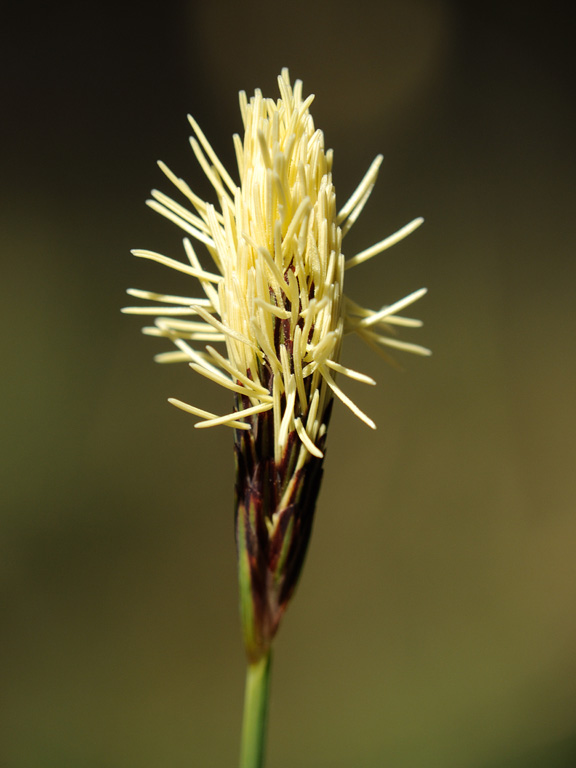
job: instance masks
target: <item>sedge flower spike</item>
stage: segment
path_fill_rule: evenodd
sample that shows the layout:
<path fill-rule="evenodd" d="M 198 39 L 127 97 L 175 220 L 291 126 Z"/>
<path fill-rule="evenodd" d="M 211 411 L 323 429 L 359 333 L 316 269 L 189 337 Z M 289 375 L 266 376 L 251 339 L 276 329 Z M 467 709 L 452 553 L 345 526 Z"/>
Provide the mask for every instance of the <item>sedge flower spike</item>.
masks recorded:
<path fill-rule="evenodd" d="M 172 398 L 169 402 L 199 418 L 196 428 L 226 425 L 234 429 L 236 465 L 236 532 L 244 639 L 249 658 L 254 662 L 266 654 L 297 582 L 307 548 L 321 478 L 328 423 L 334 395 L 372 429 L 376 424 L 351 400 L 336 380 L 338 375 L 374 385 L 374 380 L 339 363 L 343 337 L 354 332 L 376 350 L 394 349 L 429 355 L 426 348 L 397 339 L 393 327 L 418 327 L 422 323 L 398 314 L 425 293 L 424 288 L 374 312 L 352 301 L 343 292 L 345 272 L 376 256 L 411 233 L 423 222 L 419 218 L 369 248 L 346 259 L 341 242 L 356 221 L 372 191 L 382 159 L 378 156 L 347 203 L 338 212 L 332 176 L 333 150 L 325 151 L 323 133 L 315 128 L 309 109 L 314 96 L 303 97 L 300 80 L 292 88 L 286 68 L 278 79 L 280 99 L 267 99 L 258 89 L 250 100 L 239 94 L 245 137 L 234 136 L 240 183 L 236 183 L 223 166 L 195 120 L 189 117 L 194 134 L 190 141 L 195 156 L 217 194 L 218 208 L 200 198 L 161 162 L 160 166 L 188 206 L 154 190 L 149 205 L 189 235 L 183 240 L 187 263 L 145 249 L 132 252 L 178 270 L 198 282 L 204 295 L 195 299 L 130 289 L 129 295 L 156 302 L 155 306 L 126 308 L 125 312 L 157 316 L 153 326 L 144 328 L 144 333 L 169 339 L 177 349 L 157 355 L 158 362 L 188 362 L 192 369 L 234 393 L 234 410 L 222 416 Z M 192 242 L 201 243 L 211 255 L 213 267 L 204 268 Z"/>

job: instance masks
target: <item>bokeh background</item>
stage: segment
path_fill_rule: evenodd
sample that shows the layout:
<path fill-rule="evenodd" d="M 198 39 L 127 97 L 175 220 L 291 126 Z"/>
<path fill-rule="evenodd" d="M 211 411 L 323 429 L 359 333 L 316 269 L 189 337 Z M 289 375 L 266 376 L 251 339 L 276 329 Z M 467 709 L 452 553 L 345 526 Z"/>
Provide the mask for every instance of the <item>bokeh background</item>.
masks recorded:
<path fill-rule="evenodd" d="M 240 130 L 237 90 L 277 95 L 276 76 L 284 65 L 317 96 L 312 113 L 335 152 L 335 182 L 343 203 L 378 152 L 386 154 L 380 179 L 361 221 L 347 239 L 347 253 L 358 251 L 422 214 L 426 226 L 394 249 L 349 274 L 348 293 L 376 308 L 426 284 L 430 291 L 414 312 L 426 325 L 404 337 L 435 349 L 432 359 L 402 357 L 403 373 L 390 368 L 352 339 L 345 349 L 345 362 L 376 377 L 380 386 L 347 388 L 379 425 L 374 434 L 339 405 L 332 420 L 325 476 L 312 545 L 299 591 L 284 621 L 276 646 L 269 742 L 269 768 L 573 768 L 576 762 L 575 278 L 575 76 L 571 21 L 560 6 L 447 0 L 264 3 L 223 1 L 206 3 L 29 5 L 3 24 L 0 245 L 2 262 L 1 498 L 0 765 L 10 768 L 142 768 L 236 765 L 245 670 L 237 617 L 233 532 L 231 434 L 224 429 L 198 433 L 191 418 L 165 403 L 172 395 L 224 413 L 228 397 L 184 367 L 155 366 L 150 358 L 162 345 L 139 334 L 140 320 L 120 315 L 127 286 L 187 294 L 187 279 L 129 256 L 134 246 L 180 255 L 181 234 L 142 204 L 152 186 L 171 191 L 154 163 L 160 157 L 202 194 L 210 194 L 187 143 L 186 112 L 194 113 L 226 164 L 233 167 L 232 133 Z"/>

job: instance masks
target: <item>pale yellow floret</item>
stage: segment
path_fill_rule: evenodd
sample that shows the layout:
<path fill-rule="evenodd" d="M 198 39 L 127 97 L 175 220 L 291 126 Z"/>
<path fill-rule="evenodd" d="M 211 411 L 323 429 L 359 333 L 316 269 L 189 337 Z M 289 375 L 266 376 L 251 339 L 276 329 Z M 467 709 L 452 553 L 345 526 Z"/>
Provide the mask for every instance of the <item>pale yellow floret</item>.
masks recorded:
<path fill-rule="evenodd" d="M 336 218 L 336 224 L 341 225 L 361 199 L 372 190 L 375 184 L 381 164 L 383 160 L 383 155 L 379 154 L 374 160 L 359 185 L 349 199 L 341 209 Z"/>
<path fill-rule="evenodd" d="M 195 428 L 206 428 L 226 424 L 232 426 L 237 426 L 237 419 L 256 415 L 272 409 L 273 405 L 271 403 L 267 403 L 240 410 L 238 410 L 224 416 L 214 418 L 195 424 Z"/>
<path fill-rule="evenodd" d="M 218 283 L 222 280 L 221 276 L 201 270 L 196 269 L 192 267 L 170 258 L 154 252 L 145 250 L 133 250 L 132 254 L 138 257 L 153 260 L 159 263 L 177 270 L 202 280 L 206 280 L 210 282 Z"/>
<path fill-rule="evenodd" d="M 202 219 L 198 216 L 194 214 L 187 208 L 181 205 L 165 194 L 157 190 L 152 190 L 151 195 L 156 204 L 163 207 L 178 217 L 185 221 L 197 230 L 203 233 L 207 236 L 205 242 L 210 245 L 211 240 L 208 236 L 208 228 Z"/>
<path fill-rule="evenodd" d="M 383 321 L 389 322 L 389 318 L 395 315 L 399 311 L 413 303 L 427 293 L 427 289 L 423 288 L 416 291 L 391 305 L 387 306 L 377 312 L 373 313 L 359 322 L 357 327 L 362 328 L 368 327 L 382 322 Z"/>
<path fill-rule="evenodd" d="M 189 363 L 191 368 L 207 378 L 232 391 L 252 399 L 257 399 L 265 403 L 266 402 L 272 403 L 273 399 L 270 395 L 264 394 L 251 386 L 234 384 L 234 382 L 221 374 L 215 372 L 209 368 L 205 364 Z"/>
<path fill-rule="evenodd" d="M 187 361 L 195 371 L 237 394 L 237 411 L 220 416 L 171 398 L 170 403 L 203 419 L 195 425 L 200 428 L 221 425 L 250 430 L 250 418 L 271 410 L 275 441 L 275 458 L 279 461 L 292 433 L 297 433 L 301 444 L 298 467 L 310 456 L 323 457 L 318 444 L 326 430 L 324 414 L 334 394 L 357 416 L 372 428 L 376 425 L 335 383 L 335 373 L 371 385 L 375 380 L 339 363 L 343 336 L 353 332 L 377 350 L 387 347 L 428 355 L 427 349 L 389 336 L 391 325 L 417 327 L 421 322 L 396 314 L 425 294 L 424 288 L 375 312 L 348 299 L 343 293 L 344 271 L 371 259 L 407 236 L 423 222 L 419 218 L 346 261 L 342 252 L 342 240 L 360 214 L 373 189 L 383 157 L 378 155 L 355 191 L 338 213 L 332 177 L 333 152 L 325 151 L 323 133 L 315 128 L 309 109 L 314 97 L 303 98 L 301 81 L 291 86 L 287 69 L 278 78 L 279 100 L 265 99 L 258 89 L 250 101 L 242 91 L 239 98 L 245 137 L 233 136 L 240 182 L 236 184 L 193 117 L 188 118 L 195 135 L 189 140 L 197 160 L 215 191 L 221 210 L 202 200 L 162 162 L 158 166 L 194 209 L 190 210 L 156 189 L 147 204 L 207 247 L 216 270 L 205 269 L 188 238 L 183 239 L 188 264 L 151 251 L 137 250 L 133 254 L 173 268 L 197 280 L 206 296 L 193 298 L 130 289 L 131 296 L 172 306 L 128 307 L 126 313 L 157 316 L 154 327 L 143 329 L 146 334 L 167 337 L 178 349 L 155 356 L 159 362 Z M 186 342 L 210 341 L 203 353 Z M 210 345 L 216 342 L 225 343 L 225 355 Z M 197 316 L 192 320 L 177 319 L 185 315 Z"/>
<path fill-rule="evenodd" d="M 300 418 L 296 418 L 294 422 L 297 433 L 309 453 L 319 458 L 323 458 L 323 454 L 321 450 L 317 448 L 311 440 L 304 427 L 302 423 Z"/>
<path fill-rule="evenodd" d="M 348 406 L 353 413 L 373 429 L 377 429 L 375 423 L 362 411 L 355 404 L 341 389 L 336 383 L 325 366 L 320 366 L 320 371 L 325 381 L 335 394 L 344 404 Z"/>
<path fill-rule="evenodd" d="M 199 280 L 201 286 L 205 293 L 209 303 L 209 307 L 216 313 L 220 313 L 220 305 L 218 291 L 210 281 L 200 277 Z M 188 238 L 184 238 L 183 243 L 186 254 L 191 265 L 200 272 L 202 271 L 200 263 L 192 244 Z M 201 306 L 205 306 L 204 302 L 196 302 L 192 301 L 192 303 Z"/>
<path fill-rule="evenodd" d="M 257 394 L 268 395 L 268 390 L 259 383 L 255 378 L 251 379 L 234 366 L 216 350 L 210 346 L 206 346 L 206 351 L 213 357 L 220 366 L 232 376 L 254 390 Z"/>
<path fill-rule="evenodd" d="M 359 253 L 345 262 L 345 268 L 348 269 L 362 263 L 386 250 L 406 237 L 418 228 L 424 222 L 423 218 L 417 218 L 393 234 L 367 249 Z"/>
<path fill-rule="evenodd" d="M 160 169 L 181 193 L 191 202 L 195 209 L 199 211 L 203 210 L 206 204 L 201 198 L 194 193 L 183 179 L 177 177 L 168 167 L 164 162 L 158 160 L 158 165 Z M 208 231 L 205 223 L 202 223 L 201 229 Z"/>
<path fill-rule="evenodd" d="M 296 386 L 293 374 L 288 380 L 284 380 L 286 388 L 285 395 L 286 402 L 276 442 L 278 446 L 280 457 L 282 454 L 288 438 L 288 434 L 294 423 L 294 407 L 296 395 Z"/>
<path fill-rule="evenodd" d="M 217 422 L 238 429 L 251 429 L 250 425 L 243 422 L 237 421 L 229 417 L 234 417 L 238 414 L 230 414 L 224 417 L 218 417 L 214 414 L 183 402 L 174 398 L 169 398 L 168 402 L 180 409 L 184 411 L 200 417 L 206 420 L 195 425 L 196 426 L 202 426 L 213 425 Z"/>
<path fill-rule="evenodd" d="M 178 304 L 194 304 L 207 307 L 211 306 L 210 300 L 201 298 L 196 299 L 192 299 L 185 297 L 171 295 L 161 294 L 153 292 L 136 289 L 128 289 L 127 293 L 133 297 L 138 298 L 167 303 Z M 126 311 L 125 309 L 121 311 Z"/>
<path fill-rule="evenodd" d="M 124 314 L 147 315 L 157 315 L 160 310 L 158 307 L 139 307 L 126 307 L 121 310 Z M 162 308 L 162 312 L 167 315 L 173 316 L 184 315 L 192 315 L 197 314 L 196 311 L 188 307 L 176 307 Z"/>
<path fill-rule="evenodd" d="M 159 353 L 154 356 L 154 361 L 163 364 L 171 363 L 186 362 L 189 360 L 189 356 L 186 352 L 176 351 L 167 351 L 169 352 Z"/>
<path fill-rule="evenodd" d="M 216 168 L 218 172 L 232 193 L 234 194 L 236 187 L 236 185 L 231 178 L 222 164 L 197 123 L 191 114 L 188 115 L 188 120 L 206 153 Z"/>
<path fill-rule="evenodd" d="M 151 209 L 159 213 L 185 231 L 193 237 L 204 243 L 208 248 L 214 250 L 214 244 L 211 238 L 198 229 L 191 225 L 184 219 L 176 214 L 165 206 L 154 200 L 150 200 L 146 203 Z"/>

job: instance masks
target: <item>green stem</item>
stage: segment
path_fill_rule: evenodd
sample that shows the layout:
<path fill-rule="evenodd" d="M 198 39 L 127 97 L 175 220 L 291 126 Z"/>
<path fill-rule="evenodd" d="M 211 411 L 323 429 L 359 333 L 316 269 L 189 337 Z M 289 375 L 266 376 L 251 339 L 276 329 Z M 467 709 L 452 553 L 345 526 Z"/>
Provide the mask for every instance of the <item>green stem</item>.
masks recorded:
<path fill-rule="evenodd" d="M 250 662 L 247 669 L 240 760 L 240 768 L 263 768 L 265 747 L 268 705 L 271 656 L 270 651 L 256 662 Z"/>

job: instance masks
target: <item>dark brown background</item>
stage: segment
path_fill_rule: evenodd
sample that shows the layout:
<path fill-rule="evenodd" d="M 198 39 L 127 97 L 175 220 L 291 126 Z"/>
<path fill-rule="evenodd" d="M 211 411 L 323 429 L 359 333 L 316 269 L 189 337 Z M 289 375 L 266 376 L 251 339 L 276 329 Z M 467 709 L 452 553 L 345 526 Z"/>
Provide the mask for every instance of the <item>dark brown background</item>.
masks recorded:
<path fill-rule="evenodd" d="M 180 233 L 142 205 L 151 186 L 171 191 L 154 164 L 159 156 L 202 194 L 209 192 L 187 144 L 186 112 L 193 112 L 228 165 L 233 166 L 232 133 L 240 129 L 237 90 L 258 87 L 276 97 L 276 76 L 284 65 L 317 97 L 312 113 L 335 152 L 335 182 L 342 203 L 380 150 L 386 158 L 372 201 L 346 244 L 351 255 L 421 214 L 427 224 L 406 242 L 350 274 L 349 294 L 375 308 L 425 284 L 431 291 L 414 312 L 427 324 L 405 337 L 434 348 L 432 359 L 402 358 L 406 371 L 399 374 L 351 339 L 343 361 L 378 378 L 377 389 L 349 385 L 348 391 L 379 424 L 374 434 L 340 406 L 333 416 L 323 492 L 305 575 L 277 642 L 270 729 L 269 768 L 431 768 L 572 768 L 576 761 L 576 592 L 574 280 L 575 122 L 572 20 L 553 4 L 400 0 L 274 4 L 224 1 L 217 4 L 26 6 L 20 18 L 5 19 L 2 75 L 0 244 L 2 261 L 1 477 L 2 523 L 0 558 L 2 586 L 0 763 L 10 768 L 134 768 L 235 765 L 245 671 L 237 618 L 233 536 L 231 434 L 224 430 L 198 433 L 190 418 L 165 404 L 170 395 L 225 412 L 228 397 L 184 368 L 154 366 L 151 358 L 161 345 L 139 335 L 139 320 L 119 315 L 127 286 L 187 293 L 183 278 L 129 256 L 133 246 L 180 255 Z"/>

